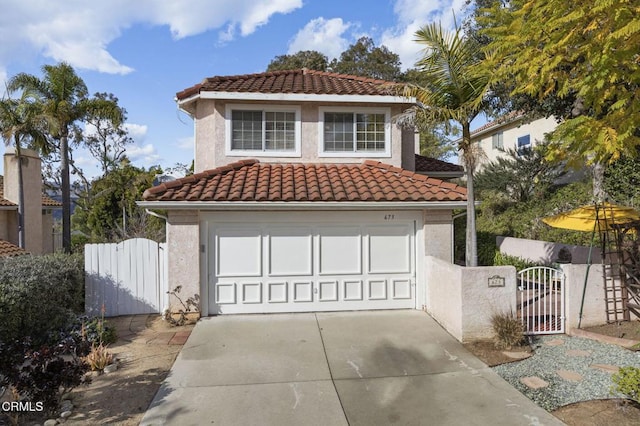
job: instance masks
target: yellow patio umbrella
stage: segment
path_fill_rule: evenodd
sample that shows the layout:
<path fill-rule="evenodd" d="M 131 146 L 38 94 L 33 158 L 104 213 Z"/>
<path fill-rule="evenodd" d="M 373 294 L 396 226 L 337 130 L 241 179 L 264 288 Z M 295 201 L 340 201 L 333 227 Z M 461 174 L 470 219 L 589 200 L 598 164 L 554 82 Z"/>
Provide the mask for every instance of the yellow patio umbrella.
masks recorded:
<path fill-rule="evenodd" d="M 596 232 L 602 233 L 608 230 L 612 229 L 612 225 L 621 224 L 640 220 L 640 213 L 630 207 L 616 205 L 606 202 L 605 203 L 583 206 L 564 213 L 542 219 L 543 222 L 550 226 L 558 228 L 589 232 L 593 232 L 588 257 L 586 274 L 583 287 L 583 291 L 579 316 L 578 328 L 580 328 L 583 315 L 584 300 L 585 296 L 591 262 L 592 250 Z"/>
<path fill-rule="evenodd" d="M 616 205 L 606 202 L 601 204 L 583 206 L 570 211 L 542 219 L 543 222 L 553 227 L 580 231 L 591 232 L 595 230 L 603 231 L 610 229 L 612 225 L 625 223 L 640 220 L 640 213 L 630 207 Z"/>

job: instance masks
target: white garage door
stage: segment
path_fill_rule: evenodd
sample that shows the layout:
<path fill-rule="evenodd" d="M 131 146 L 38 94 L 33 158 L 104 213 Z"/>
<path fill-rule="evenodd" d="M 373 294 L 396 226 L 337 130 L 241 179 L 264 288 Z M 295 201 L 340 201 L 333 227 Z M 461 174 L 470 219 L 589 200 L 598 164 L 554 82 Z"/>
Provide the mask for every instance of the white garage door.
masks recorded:
<path fill-rule="evenodd" d="M 291 312 L 415 308 L 415 220 L 391 220 L 361 223 L 356 219 L 348 222 L 328 223 L 292 222 L 286 223 L 260 222 L 213 223 L 209 225 L 209 267 L 208 300 L 209 314 Z M 387 213 L 384 217 L 394 219 L 395 215 Z"/>

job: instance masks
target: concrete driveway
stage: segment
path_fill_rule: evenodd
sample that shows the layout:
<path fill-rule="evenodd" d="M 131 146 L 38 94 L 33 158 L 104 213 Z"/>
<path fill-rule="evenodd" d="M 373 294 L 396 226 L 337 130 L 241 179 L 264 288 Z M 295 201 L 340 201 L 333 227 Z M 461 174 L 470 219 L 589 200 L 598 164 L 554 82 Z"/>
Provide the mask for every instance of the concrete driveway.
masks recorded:
<path fill-rule="evenodd" d="M 178 424 L 183 425 L 384 425 L 530 425 L 562 423 L 522 395 L 466 350 L 425 313 L 413 310 L 330 313 L 225 316 L 202 319 L 196 326 L 143 419 L 142 425 Z"/>

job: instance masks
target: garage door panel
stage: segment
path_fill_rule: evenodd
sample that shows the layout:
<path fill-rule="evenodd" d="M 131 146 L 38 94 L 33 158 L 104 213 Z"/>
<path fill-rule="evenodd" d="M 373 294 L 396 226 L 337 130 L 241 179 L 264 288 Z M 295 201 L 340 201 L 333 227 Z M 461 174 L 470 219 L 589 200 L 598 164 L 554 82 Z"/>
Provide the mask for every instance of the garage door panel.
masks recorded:
<path fill-rule="evenodd" d="M 360 228 L 356 226 L 350 226 L 348 227 L 322 227 L 318 229 L 320 250 L 319 269 L 319 273 L 323 275 L 362 274 L 361 232 Z"/>
<path fill-rule="evenodd" d="M 217 304 L 235 304 L 237 299 L 236 298 L 236 283 L 232 282 L 220 282 L 216 284 L 215 300 Z"/>
<path fill-rule="evenodd" d="M 268 303 L 287 303 L 288 299 L 288 282 L 268 282 Z"/>
<path fill-rule="evenodd" d="M 298 281 L 293 283 L 293 302 L 313 302 L 313 282 L 309 281 Z"/>
<path fill-rule="evenodd" d="M 262 303 L 262 282 L 245 282 L 241 284 L 242 291 L 241 292 L 241 299 L 243 304 L 251 304 Z"/>
<path fill-rule="evenodd" d="M 216 247 L 216 272 L 218 277 L 223 277 L 262 276 L 262 234 L 260 228 L 226 228 L 217 230 Z"/>
<path fill-rule="evenodd" d="M 411 288 L 411 280 L 407 279 L 391 279 L 392 295 L 393 299 L 395 300 L 412 299 Z"/>
<path fill-rule="evenodd" d="M 406 225 L 383 225 L 379 226 L 367 227 L 369 253 L 368 272 L 373 274 L 380 273 L 409 273 L 411 270 L 410 254 L 411 250 L 411 239 Z"/>
<path fill-rule="evenodd" d="M 276 228 L 270 229 L 269 242 L 269 276 L 289 276 L 312 275 L 313 254 L 312 251 L 312 231 L 310 227 L 294 227 L 290 228 Z"/>
<path fill-rule="evenodd" d="M 323 280 L 318 282 L 318 300 L 321 302 L 329 302 L 338 300 L 338 280 Z"/>
<path fill-rule="evenodd" d="M 348 301 L 363 301 L 363 284 L 362 280 L 343 280 L 343 300 Z"/>
<path fill-rule="evenodd" d="M 387 300 L 387 280 L 383 279 L 378 279 L 374 280 L 367 280 L 368 292 L 368 300 Z"/>

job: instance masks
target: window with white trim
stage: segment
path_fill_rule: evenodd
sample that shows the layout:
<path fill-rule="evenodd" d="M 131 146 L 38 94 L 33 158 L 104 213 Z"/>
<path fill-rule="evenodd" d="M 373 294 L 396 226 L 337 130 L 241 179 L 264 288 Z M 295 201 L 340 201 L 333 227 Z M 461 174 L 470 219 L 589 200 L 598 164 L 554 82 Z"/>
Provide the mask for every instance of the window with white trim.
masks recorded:
<path fill-rule="evenodd" d="M 386 156 L 390 154 L 390 114 L 388 110 L 371 108 L 348 109 L 342 108 L 329 107 L 320 109 L 319 152 L 321 156 Z"/>
<path fill-rule="evenodd" d="M 495 149 L 503 149 L 503 132 L 497 132 L 492 135 L 492 148 Z"/>
<path fill-rule="evenodd" d="M 266 107 L 243 105 L 227 105 L 227 155 L 299 156 L 300 150 L 300 107 Z"/>

